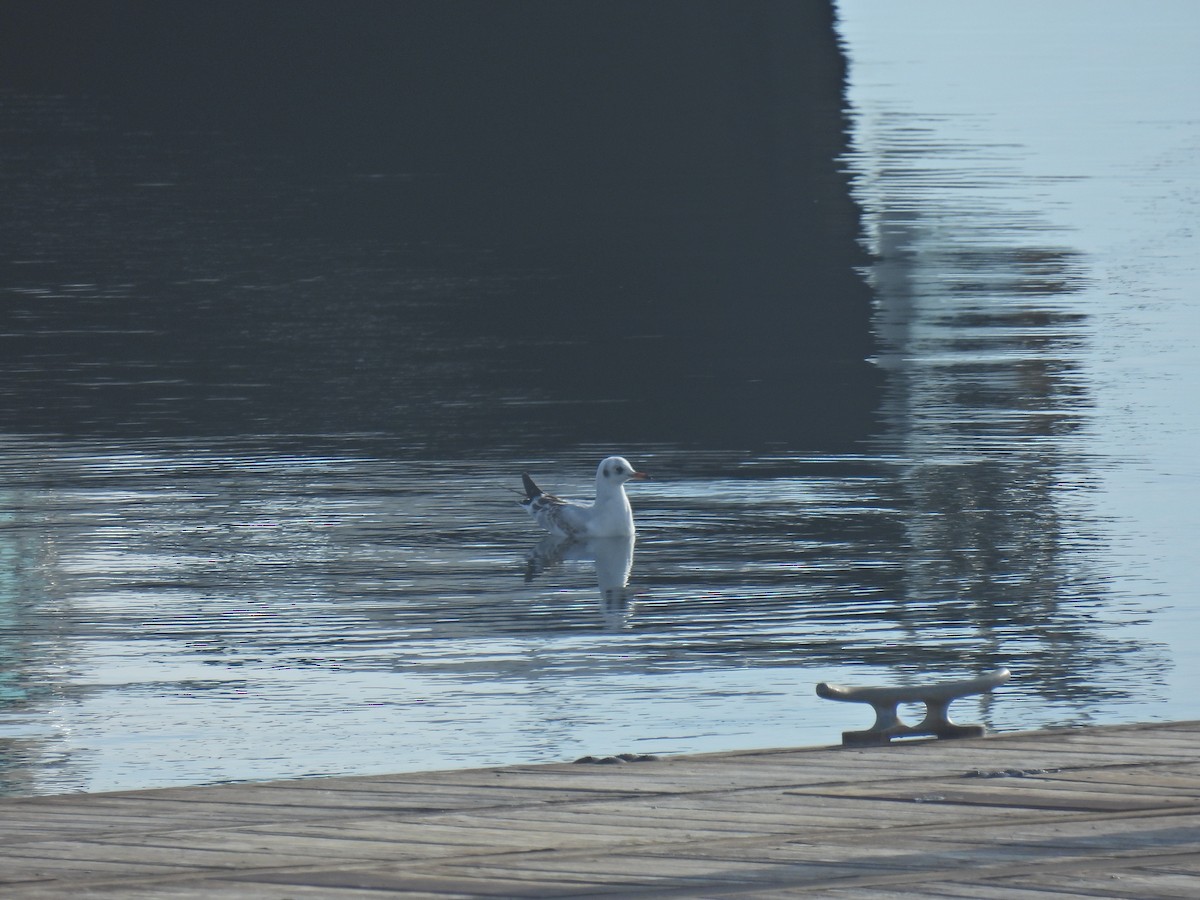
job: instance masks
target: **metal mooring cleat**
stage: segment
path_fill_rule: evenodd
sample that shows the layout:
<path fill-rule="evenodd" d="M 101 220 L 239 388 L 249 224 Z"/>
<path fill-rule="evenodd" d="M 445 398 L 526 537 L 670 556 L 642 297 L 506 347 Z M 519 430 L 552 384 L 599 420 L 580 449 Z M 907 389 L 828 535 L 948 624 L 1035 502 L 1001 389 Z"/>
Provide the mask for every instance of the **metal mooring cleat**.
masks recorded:
<path fill-rule="evenodd" d="M 957 725 L 948 718 L 949 703 L 961 697 L 988 692 L 1010 679 L 1009 669 L 1002 668 L 971 679 L 903 687 L 864 686 L 859 687 L 820 683 L 816 687 L 816 693 L 822 698 L 841 701 L 868 703 L 875 709 L 876 720 L 872 728 L 861 731 L 845 731 L 842 736 L 843 745 L 887 744 L 894 737 L 929 736 L 940 738 L 975 737 L 983 735 L 986 729 L 981 725 Z M 897 711 L 898 703 L 925 703 L 926 715 L 918 725 L 908 725 L 899 718 Z"/>

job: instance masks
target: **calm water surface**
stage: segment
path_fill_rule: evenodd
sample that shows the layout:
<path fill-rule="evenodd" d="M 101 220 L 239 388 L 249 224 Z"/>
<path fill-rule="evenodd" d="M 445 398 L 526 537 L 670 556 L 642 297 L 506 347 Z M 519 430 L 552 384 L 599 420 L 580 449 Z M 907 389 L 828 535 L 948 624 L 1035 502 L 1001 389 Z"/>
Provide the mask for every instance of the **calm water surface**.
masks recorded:
<path fill-rule="evenodd" d="M 62 208 L 58 232 L 24 233 L 15 213 L 5 226 L 20 250 L 5 263 L 5 407 L 54 424 L 54 437 L 17 427 L 0 439 L 0 789 L 23 794 L 557 760 L 627 751 L 665 753 L 832 742 L 870 716 L 814 697 L 816 681 L 899 682 L 1009 666 L 1015 679 L 992 698 L 961 702 L 957 717 L 1005 730 L 1051 725 L 1199 717 L 1200 631 L 1191 569 L 1200 502 L 1198 234 L 1200 187 L 1197 11 L 1181 2 L 1131 20 L 1123 5 L 845 2 L 840 26 L 850 67 L 847 170 L 862 216 L 884 389 L 869 437 L 847 452 L 791 441 L 738 445 L 734 427 L 717 442 L 595 438 L 625 407 L 601 393 L 567 406 L 523 369 L 531 354 L 573 352 L 516 328 L 445 328 L 448 319 L 499 321 L 514 296 L 551 306 L 560 284 L 533 261 L 498 265 L 452 244 L 385 255 L 369 235 L 293 235 L 268 243 L 249 203 L 235 226 L 217 216 L 254 189 L 302 209 L 332 192 L 443 191 L 383 175 L 286 194 L 286 176 L 266 166 L 255 188 L 215 173 L 231 196 L 187 197 L 178 159 L 128 140 L 105 161 L 67 140 L 49 168 L 13 141 L 8 189 L 16 209 L 37 210 L 47 186 Z M 618 450 L 656 478 L 630 488 L 640 528 L 625 589 L 623 547 L 598 547 L 559 561 L 538 558 L 539 535 L 515 503 L 522 469 L 563 495 L 587 496 L 597 459 Z M 59 109 L 52 101 L 7 97 L 11 137 Z M 401 346 L 404 357 L 381 384 L 371 363 Z M 220 321 L 219 341 L 192 341 L 190 323 Z M 118 223 L 93 241 L 95 215 Z M 626 347 L 654 347 L 654 334 L 640 334 Z"/>

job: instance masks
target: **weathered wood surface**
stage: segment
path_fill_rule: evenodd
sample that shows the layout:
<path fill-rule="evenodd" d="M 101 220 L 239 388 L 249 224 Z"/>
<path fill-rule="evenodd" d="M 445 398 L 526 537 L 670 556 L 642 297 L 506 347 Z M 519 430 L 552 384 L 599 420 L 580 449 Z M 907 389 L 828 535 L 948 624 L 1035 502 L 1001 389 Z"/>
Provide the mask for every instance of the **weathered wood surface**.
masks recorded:
<path fill-rule="evenodd" d="M 493 897 L 720 897 L 1070 898 L 1087 897 L 1190 898 L 1200 896 L 1200 722 L 1012 734 L 956 741 L 909 742 L 880 747 L 777 750 L 682 757 L 615 765 L 553 765 L 0 800 L 0 897 L 258 898 Z"/>

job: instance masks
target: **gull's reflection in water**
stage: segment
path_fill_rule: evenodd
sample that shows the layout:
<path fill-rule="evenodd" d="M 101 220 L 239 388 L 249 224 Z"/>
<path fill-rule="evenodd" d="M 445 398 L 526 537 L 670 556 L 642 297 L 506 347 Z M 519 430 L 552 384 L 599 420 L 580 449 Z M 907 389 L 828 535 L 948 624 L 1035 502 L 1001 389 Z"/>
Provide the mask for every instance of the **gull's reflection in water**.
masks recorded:
<path fill-rule="evenodd" d="M 607 628 L 617 630 L 627 627 L 632 610 L 627 587 L 631 572 L 635 539 L 633 535 L 582 539 L 570 539 L 552 536 L 546 537 L 531 549 L 528 555 L 525 578 L 528 583 L 543 572 L 566 561 L 589 560 L 593 562 L 599 591 L 601 616 Z"/>

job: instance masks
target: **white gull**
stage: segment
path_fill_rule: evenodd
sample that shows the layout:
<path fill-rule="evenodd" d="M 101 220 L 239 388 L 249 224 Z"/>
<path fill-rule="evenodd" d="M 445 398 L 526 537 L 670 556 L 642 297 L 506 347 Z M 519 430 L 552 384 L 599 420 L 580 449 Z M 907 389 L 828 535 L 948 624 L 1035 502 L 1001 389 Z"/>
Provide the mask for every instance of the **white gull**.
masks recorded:
<path fill-rule="evenodd" d="M 526 497 L 521 503 L 540 526 L 555 535 L 567 538 L 609 537 L 630 536 L 635 532 L 632 511 L 623 485 L 630 480 L 645 480 L 648 476 L 635 470 L 624 457 L 614 456 L 602 460 L 597 469 L 595 500 L 591 503 L 561 499 L 541 490 L 526 473 L 522 475 Z"/>

